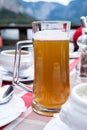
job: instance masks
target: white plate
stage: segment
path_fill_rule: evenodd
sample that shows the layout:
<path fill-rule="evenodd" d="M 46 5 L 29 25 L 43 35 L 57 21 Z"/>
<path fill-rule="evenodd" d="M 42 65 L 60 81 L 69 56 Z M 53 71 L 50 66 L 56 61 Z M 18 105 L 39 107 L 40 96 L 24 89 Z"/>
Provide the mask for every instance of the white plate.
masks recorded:
<path fill-rule="evenodd" d="M 7 103 L 6 104 L 0 105 L 0 127 L 1 127 L 11 122 L 17 118 L 22 114 L 22 111 L 23 113 L 26 109 L 24 102 L 21 98 L 15 95 L 14 95 L 12 99 Z"/>
<path fill-rule="evenodd" d="M 20 78 L 20 81 L 24 82 L 27 81 L 33 81 L 34 78 L 33 73 L 34 73 L 33 70 L 33 65 L 32 67 L 28 69 L 23 73 L 22 72 L 22 76 L 25 75 L 26 72 L 26 74 L 29 73 L 29 76 L 25 76 L 25 79 L 24 77 Z M 0 70 L 2 74 L 2 80 L 7 81 L 12 81 L 13 76 L 12 78 L 12 76 L 14 75 L 10 74 L 11 73 L 6 70 L 5 70 L 1 65 Z"/>
<path fill-rule="evenodd" d="M 33 79 L 33 76 L 30 76 L 26 78 L 20 78 L 20 81 L 23 82 L 29 81 L 33 81 L 34 77 Z M 9 75 L 4 75 L 2 76 L 4 81 L 10 81 L 8 82 L 12 81 L 12 77 Z"/>

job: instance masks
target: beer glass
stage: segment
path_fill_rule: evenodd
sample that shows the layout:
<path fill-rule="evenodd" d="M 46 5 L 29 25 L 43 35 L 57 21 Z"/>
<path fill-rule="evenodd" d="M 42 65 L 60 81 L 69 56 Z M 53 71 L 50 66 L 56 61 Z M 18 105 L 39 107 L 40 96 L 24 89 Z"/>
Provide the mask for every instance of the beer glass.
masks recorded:
<path fill-rule="evenodd" d="M 44 115 L 51 116 L 55 113 L 59 112 L 61 108 L 62 104 L 64 104 L 66 101 L 68 97 L 70 92 L 69 73 L 69 40 L 70 22 L 68 21 L 37 21 L 32 23 L 33 37 L 32 39 L 34 51 L 34 73 L 33 92 L 33 96 L 32 107 L 34 111 L 40 114 Z M 13 83 L 15 83 L 21 86 L 25 87 L 27 87 L 22 84 L 21 85 L 19 81 L 18 83 L 18 78 L 19 66 L 17 62 L 18 61 L 20 62 L 19 57 L 19 59 L 15 59 L 14 74 L 14 78 Z M 25 40 L 27 41 L 19 41 L 17 44 L 16 50 L 18 51 L 19 50 L 20 51 L 22 47 L 27 46 L 32 43 L 31 42 L 30 40 Z"/>

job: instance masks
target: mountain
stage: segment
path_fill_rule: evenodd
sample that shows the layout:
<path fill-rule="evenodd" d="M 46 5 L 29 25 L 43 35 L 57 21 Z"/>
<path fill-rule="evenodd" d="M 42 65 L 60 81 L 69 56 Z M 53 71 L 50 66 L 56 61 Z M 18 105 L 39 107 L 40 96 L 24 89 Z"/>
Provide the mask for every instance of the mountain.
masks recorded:
<path fill-rule="evenodd" d="M 1 26 L 3 24 L 13 24 L 11 23 L 16 24 L 31 24 L 31 22 L 35 20 L 33 17 L 25 15 L 26 14 L 20 13 L 16 13 L 12 11 L 10 11 L 6 9 L 2 9 L 1 11 L 0 9 L 0 22 Z"/>
<path fill-rule="evenodd" d="M 48 16 L 52 13 L 50 12 L 54 10 L 54 12 L 56 8 L 59 8 L 57 9 L 61 11 L 61 8 L 62 10 L 65 6 L 62 5 L 54 2 L 42 2 L 44 1 L 38 2 L 26 2 L 22 0 L 17 0 L 20 2 L 18 3 L 22 3 L 21 4 L 24 9 L 24 12 L 27 14 L 32 16 L 38 20 L 48 20 Z M 54 14 L 50 15 L 53 17 Z"/>
<path fill-rule="evenodd" d="M 34 17 L 35 19 L 40 20 L 69 20 L 73 22 L 73 23 L 77 23 L 80 24 L 80 18 L 82 15 L 85 16 L 87 15 L 87 0 L 74 0 L 69 3 L 69 5 L 65 6 L 61 4 L 53 2 L 25 2 L 22 0 L 18 0 L 20 4 L 21 4 L 23 8 L 25 13 Z"/>
<path fill-rule="evenodd" d="M 0 24 L 3 23 L 12 23 L 10 22 L 25 24 L 23 23 L 27 24 L 25 23 L 30 23 L 35 20 L 69 20 L 73 23 L 78 24 L 80 24 L 80 18 L 82 15 L 85 16 L 87 15 L 87 6 L 86 8 L 87 4 L 87 0 L 74 0 L 70 2 L 67 6 L 65 6 L 62 4 L 61 4 L 54 2 L 46 2 L 42 1 L 38 2 L 26 2 L 22 0 L 0 0 Z"/>
<path fill-rule="evenodd" d="M 18 1 L 19 0 L 0 0 L 0 24 L 8 24 L 12 23 L 19 24 L 28 24 L 35 20 L 33 17 L 26 14 L 25 14 L 24 10 L 22 6 Z"/>

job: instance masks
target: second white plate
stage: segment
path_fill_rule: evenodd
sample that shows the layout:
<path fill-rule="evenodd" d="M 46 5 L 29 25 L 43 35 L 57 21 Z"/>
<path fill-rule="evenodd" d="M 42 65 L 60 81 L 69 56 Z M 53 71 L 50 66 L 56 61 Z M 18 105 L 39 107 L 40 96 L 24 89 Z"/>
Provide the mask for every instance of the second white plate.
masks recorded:
<path fill-rule="evenodd" d="M 29 69 L 27 69 L 23 74 L 22 72 L 22 77 L 20 77 L 20 81 L 22 82 L 29 81 L 33 81 L 34 77 L 34 70 L 32 65 Z M 11 72 L 9 72 L 6 70 L 5 70 L 1 65 L 0 70 L 2 74 L 2 80 L 7 81 L 12 81 L 13 80 L 13 76 Z M 25 76 L 25 72 L 26 74 L 28 76 Z M 27 73 L 29 73 L 29 77 L 28 74 Z"/>

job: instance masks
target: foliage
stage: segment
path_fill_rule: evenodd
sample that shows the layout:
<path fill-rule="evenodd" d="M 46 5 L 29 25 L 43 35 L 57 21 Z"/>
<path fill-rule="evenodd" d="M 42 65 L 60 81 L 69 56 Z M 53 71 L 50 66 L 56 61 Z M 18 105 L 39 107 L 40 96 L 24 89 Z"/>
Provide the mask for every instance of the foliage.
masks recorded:
<path fill-rule="evenodd" d="M 12 23 L 17 24 L 29 24 L 36 19 L 32 18 L 34 17 L 28 16 L 25 14 L 19 13 L 15 13 L 6 9 L 1 9 L 0 12 L 0 24 L 8 24 Z"/>

